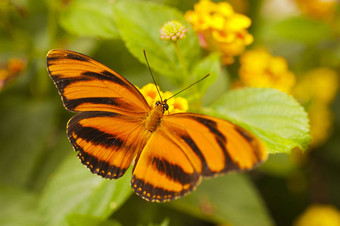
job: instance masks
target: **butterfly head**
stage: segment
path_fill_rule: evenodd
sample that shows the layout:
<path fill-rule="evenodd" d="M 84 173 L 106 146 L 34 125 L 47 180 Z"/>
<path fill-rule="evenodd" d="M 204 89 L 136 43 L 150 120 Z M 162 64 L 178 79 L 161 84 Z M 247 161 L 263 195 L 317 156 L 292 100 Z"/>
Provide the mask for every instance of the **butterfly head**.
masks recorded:
<path fill-rule="evenodd" d="M 164 101 L 157 101 L 155 104 L 155 106 L 156 108 L 160 108 L 161 106 L 162 109 L 163 114 L 164 112 L 169 110 L 169 105 L 167 103 L 167 99 L 164 99 Z"/>

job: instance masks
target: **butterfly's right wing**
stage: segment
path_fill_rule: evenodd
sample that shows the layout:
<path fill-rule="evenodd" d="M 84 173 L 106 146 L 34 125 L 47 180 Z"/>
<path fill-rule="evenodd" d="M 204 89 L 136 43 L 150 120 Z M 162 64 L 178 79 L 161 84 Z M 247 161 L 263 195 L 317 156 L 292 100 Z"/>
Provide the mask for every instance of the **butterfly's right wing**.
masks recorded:
<path fill-rule="evenodd" d="M 136 194 L 149 201 L 158 202 L 163 202 L 176 199 L 187 194 L 197 186 L 201 180 L 201 175 L 196 170 L 192 164 L 191 161 L 183 150 L 183 145 L 180 144 L 180 141 L 173 137 L 165 127 L 161 126 L 154 132 L 153 132 L 139 156 L 137 157 L 131 181 L 131 185 Z"/>
<path fill-rule="evenodd" d="M 64 105 L 67 110 L 80 112 L 89 111 L 101 111 L 116 112 L 131 115 L 137 115 L 142 112 L 148 112 L 150 108 L 141 93 L 127 80 L 109 68 L 89 57 L 76 52 L 65 50 L 50 50 L 47 55 L 47 65 L 48 71 L 60 94 Z"/>
<path fill-rule="evenodd" d="M 116 179 L 122 176 L 129 167 L 138 152 L 140 152 L 145 145 L 147 139 L 144 135 L 144 127 L 141 122 L 142 120 L 134 116 L 129 116 L 111 112 L 100 112 L 93 111 L 89 112 L 80 112 L 69 120 L 67 127 L 67 131 L 69 139 L 78 155 L 78 156 L 82 163 L 88 167 L 92 173 L 97 174 L 105 178 Z"/>
<path fill-rule="evenodd" d="M 136 162 L 131 183 L 132 187 L 137 194 L 146 200 L 160 202 L 169 201 L 185 195 L 194 189 L 200 183 L 201 176 L 208 177 L 232 171 L 249 170 L 267 159 L 267 150 L 260 140 L 253 135 L 242 128 L 232 123 L 218 118 L 205 115 L 186 113 L 179 113 L 163 117 L 160 126 L 153 133 L 145 146 Z"/>
<path fill-rule="evenodd" d="M 179 113 L 164 117 L 161 125 L 168 130 L 174 140 L 177 140 L 192 163 L 195 169 L 203 176 L 208 177 L 223 173 L 234 171 L 250 170 L 260 163 L 266 160 L 268 155 L 266 146 L 256 136 L 239 126 L 228 121 L 219 118 L 206 115 L 189 113 Z"/>

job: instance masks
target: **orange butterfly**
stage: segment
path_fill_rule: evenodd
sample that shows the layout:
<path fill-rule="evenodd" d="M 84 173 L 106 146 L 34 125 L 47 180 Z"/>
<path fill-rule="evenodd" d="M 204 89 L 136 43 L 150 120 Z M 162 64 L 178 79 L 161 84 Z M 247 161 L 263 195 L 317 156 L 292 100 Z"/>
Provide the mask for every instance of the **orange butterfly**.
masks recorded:
<path fill-rule="evenodd" d="M 180 113 L 164 115 L 168 108 L 167 100 L 159 101 L 151 108 L 137 88 L 124 78 L 109 68 L 87 56 L 72 51 L 62 50 L 51 50 L 47 55 L 47 63 L 48 71 L 60 94 L 64 105 L 68 111 L 80 112 L 70 119 L 67 125 L 67 131 L 68 137 L 83 164 L 87 166 L 93 174 L 97 174 L 105 178 L 116 179 L 123 176 L 135 158 L 131 182 L 132 189 L 140 196 L 149 201 L 163 202 L 173 200 L 190 192 L 200 183 L 202 177 L 209 177 L 230 171 L 249 170 L 267 158 L 267 152 L 265 146 L 253 135 L 242 128 L 230 122 L 218 118 L 205 115 L 190 113 Z"/>

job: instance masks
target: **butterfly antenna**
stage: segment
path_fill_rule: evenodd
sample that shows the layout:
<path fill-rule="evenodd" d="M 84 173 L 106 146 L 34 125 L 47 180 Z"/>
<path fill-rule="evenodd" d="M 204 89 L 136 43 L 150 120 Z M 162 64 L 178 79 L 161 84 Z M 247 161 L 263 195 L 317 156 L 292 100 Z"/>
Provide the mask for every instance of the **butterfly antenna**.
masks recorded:
<path fill-rule="evenodd" d="M 182 92 L 188 89 L 194 85 L 198 83 L 209 76 L 211 74 L 207 74 L 207 75 L 197 81 L 193 83 L 187 87 L 176 93 L 170 97 L 166 99 L 168 100 L 172 98 Z"/>
<path fill-rule="evenodd" d="M 155 85 L 160 98 L 161 102 L 163 102 L 162 97 L 160 93 L 159 89 L 156 83 L 150 67 L 146 54 L 146 52 L 147 51 L 143 50 L 144 56 L 147 63 L 147 65 L 149 69 L 152 79 Z"/>

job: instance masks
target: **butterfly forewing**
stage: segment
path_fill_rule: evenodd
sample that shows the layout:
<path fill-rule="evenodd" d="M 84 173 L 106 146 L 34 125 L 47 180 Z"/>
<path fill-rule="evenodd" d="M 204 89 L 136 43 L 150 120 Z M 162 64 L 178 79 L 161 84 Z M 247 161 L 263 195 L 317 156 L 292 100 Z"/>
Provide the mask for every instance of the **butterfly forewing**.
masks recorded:
<path fill-rule="evenodd" d="M 173 138 L 179 140 L 183 145 L 185 154 L 188 156 L 196 170 L 203 176 L 213 176 L 217 174 L 231 171 L 248 170 L 252 168 L 259 163 L 267 159 L 267 154 L 266 148 L 260 140 L 250 133 L 237 125 L 221 119 L 205 115 L 186 113 L 181 113 L 163 117 L 162 126 L 168 129 L 169 133 L 172 134 Z"/>
<path fill-rule="evenodd" d="M 63 50 L 51 50 L 47 55 L 47 65 L 49 73 L 57 88 L 62 98 L 65 107 L 71 111 L 103 111 L 118 112 L 126 114 L 135 115 L 141 112 L 148 112 L 150 108 L 144 98 L 134 86 L 124 78 L 112 70 L 100 63 L 85 55 L 71 51 Z"/>

